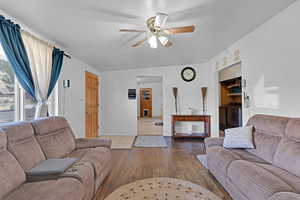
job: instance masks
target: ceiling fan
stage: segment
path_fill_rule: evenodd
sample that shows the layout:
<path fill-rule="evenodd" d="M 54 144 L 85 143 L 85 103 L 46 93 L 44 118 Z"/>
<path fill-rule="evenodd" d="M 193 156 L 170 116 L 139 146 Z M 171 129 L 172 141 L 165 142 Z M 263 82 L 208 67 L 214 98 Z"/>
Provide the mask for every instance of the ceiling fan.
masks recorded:
<path fill-rule="evenodd" d="M 144 43 L 147 39 L 149 43 L 151 48 L 157 48 L 158 46 L 158 40 L 163 46 L 168 47 L 172 46 L 174 44 L 165 36 L 170 35 L 184 33 L 194 32 L 195 28 L 195 26 L 194 25 L 190 26 L 177 27 L 171 28 L 166 28 L 165 26 L 168 15 L 164 13 L 157 13 L 156 16 L 150 17 L 146 22 L 147 26 L 146 30 L 125 29 L 121 29 L 118 31 L 123 32 L 133 32 L 148 33 L 146 34 L 150 35 L 143 39 L 132 45 L 132 47 L 137 47 Z"/>

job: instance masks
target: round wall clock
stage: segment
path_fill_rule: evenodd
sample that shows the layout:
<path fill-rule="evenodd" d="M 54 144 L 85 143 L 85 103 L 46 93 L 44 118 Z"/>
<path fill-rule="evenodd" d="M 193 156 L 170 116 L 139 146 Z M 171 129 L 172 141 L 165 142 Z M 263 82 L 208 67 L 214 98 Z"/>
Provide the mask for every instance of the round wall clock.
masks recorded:
<path fill-rule="evenodd" d="M 184 81 L 189 82 L 193 81 L 195 79 L 196 75 L 196 71 L 191 67 L 185 67 L 181 72 L 181 76 Z"/>

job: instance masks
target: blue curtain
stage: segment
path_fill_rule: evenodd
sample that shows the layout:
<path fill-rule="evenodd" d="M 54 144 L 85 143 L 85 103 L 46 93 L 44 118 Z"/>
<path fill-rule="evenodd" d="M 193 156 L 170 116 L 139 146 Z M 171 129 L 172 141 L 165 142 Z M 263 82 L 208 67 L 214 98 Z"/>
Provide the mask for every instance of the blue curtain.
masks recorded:
<path fill-rule="evenodd" d="M 50 83 L 48 91 L 48 98 L 51 94 L 51 92 L 52 92 L 59 77 L 61 70 L 63 62 L 64 52 L 54 47 L 52 54 L 52 67 Z"/>
<path fill-rule="evenodd" d="M 29 94 L 35 99 L 35 89 L 31 71 L 30 68 L 29 61 L 23 41 L 21 35 L 20 30 L 20 26 L 6 19 L 0 15 L 0 41 L 2 45 L 4 51 L 12 67 L 19 82 L 24 89 Z"/>

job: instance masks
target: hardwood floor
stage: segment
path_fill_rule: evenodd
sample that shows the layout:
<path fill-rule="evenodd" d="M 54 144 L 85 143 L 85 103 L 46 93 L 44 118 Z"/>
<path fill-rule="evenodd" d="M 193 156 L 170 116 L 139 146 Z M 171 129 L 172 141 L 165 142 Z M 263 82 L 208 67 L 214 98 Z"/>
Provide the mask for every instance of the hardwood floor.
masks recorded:
<path fill-rule="evenodd" d="M 200 140 L 178 140 L 174 141 L 169 137 L 165 137 L 168 144 L 168 148 L 134 148 L 131 150 L 112 150 L 113 158 L 113 168 L 110 174 L 104 182 L 102 187 L 98 191 L 94 199 L 95 200 L 103 200 L 109 194 L 122 185 L 141 179 L 156 177 L 170 177 L 182 179 L 201 185 L 211 191 L 225 200 L 232 200 L 222 187 L 199 162 L 195 157 L 196 155 L 205 153 L 204 143 Z"/>
<path fill-rule="evenodd" d="M 152 135 L 158 135 L 162 136 L 163 134 L 163 126 L 157 126 L 156 127 L 155 122 L 159 122 L 163 120 L 162 119 L 157 117 L 155 118 L 139 118 L 138 121 L 138 134 L 139 136 Z"/>

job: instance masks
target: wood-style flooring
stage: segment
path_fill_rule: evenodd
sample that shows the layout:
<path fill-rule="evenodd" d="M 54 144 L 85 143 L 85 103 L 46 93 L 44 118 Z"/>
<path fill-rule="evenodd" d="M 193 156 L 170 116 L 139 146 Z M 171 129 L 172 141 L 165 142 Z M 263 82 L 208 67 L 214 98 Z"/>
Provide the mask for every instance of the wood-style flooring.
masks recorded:
<path fill-rule="evenodd" d="M 112 150 L 113 160 L 113 167 L 111 172 L 105 180 L 95 196 L 94 200 L 103 200 L 108 195 L 119 187 L 137 180 L 155 177 L 169 177 L 183 179 L 198 184 L 211 191 L 225 200 L 232 200 L 222 187 L 216 180 L 199 162 L 195 157 L 196 155 L 205 153 L 205 149 L 203 141 L 199 140 L 177 140 L 175 141 L 169 137 L 165 137 L 168 144 L 168 148 L 134 148 L 130 150 Z"/>
<path fill-rule="evenodd" d="M 156 127 L 155 122 L 159 122 L 162 121 L 162 118 L 156 117 L 152 118 L 138 118 L 138 135 L 141 136 L 154 135 L 158 135 L 162 136 L 163 134 L 163 126 L 157 126 Z"/>

